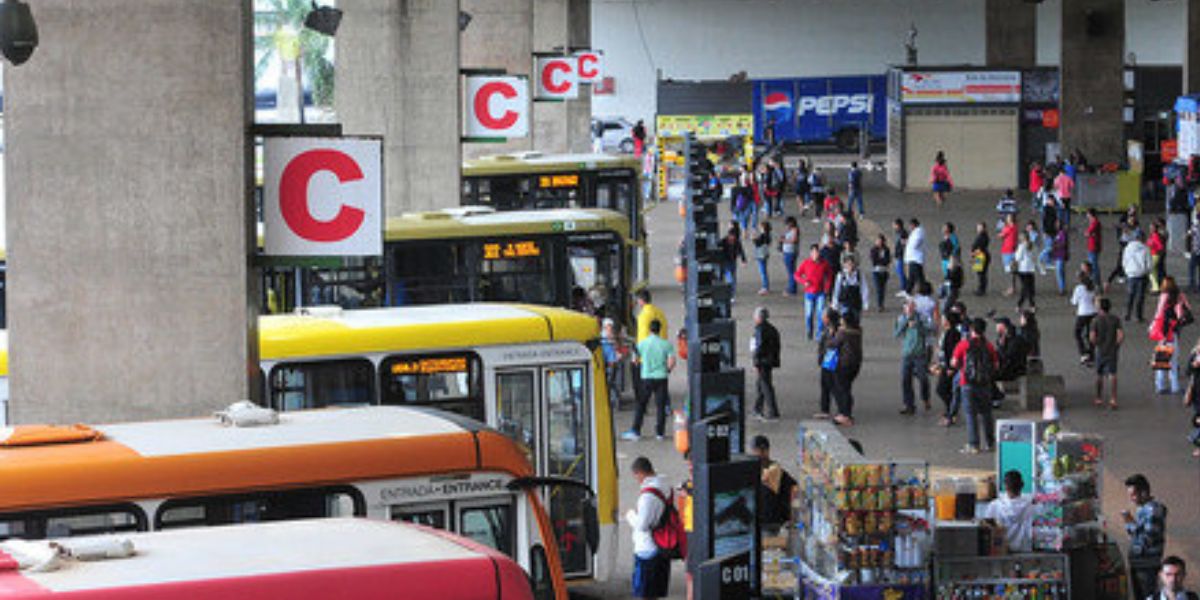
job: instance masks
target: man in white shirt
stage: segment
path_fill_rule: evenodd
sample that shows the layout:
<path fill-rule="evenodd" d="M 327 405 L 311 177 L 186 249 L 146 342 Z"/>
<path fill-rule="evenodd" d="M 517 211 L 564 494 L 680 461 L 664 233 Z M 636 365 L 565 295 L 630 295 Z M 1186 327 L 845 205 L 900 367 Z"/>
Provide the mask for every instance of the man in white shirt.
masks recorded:
<path fill-rule="evenodd" d="M 1021 474 L 1013 469 L 1004 474 L 1004 494 L 990 503 L 984 512 L 984 518 L 993 520 L 1004 527 L 1006 540 L 1010 553 L 1027 553 L 1032 551 L 1032 526 L 1034 511 L 1030 497 L 1021 494 L 1024 484 Z"/>
<path fill-rule="evenodd" d="M 904 258 L 909 274 L 906 282 L 908 286 L 905 291 L 910 294 L 920 281 L 925 281 L 923 267 L 925 259 L 925 232 L 918 219 L 914 218 L 910 220 L 911 229 L 905 243 Z"/>
<path fill-rule="evenodd" d="M 1128 296 L 1125 320 L 1129 322 L 1136 304 L 1136 313 L 1138 322 L 1144 322 L 1144 305 L 1149 273 L 1152 267 L 1152 262 L 1150 250 L 1144 242 L 1144 233 L 1139 230 L 1135 233 L 1134 237 L 1126 246 L 1122 254 L 1122 266 L 1128 280 Z"/>
<path fill-rule="evenodd" d="M 659 549 L 653 538 L 653 531 L 661 520 L 671 495 L 670 489 L 656 474 L 649 460 L 639 455 L 633 462 L 631 469 L 633 477 L 639 484 L 639 493 L 635 510 L 631 509 L 626 512 L 626 520 L 631 527 L 634 556 L 634 566 L 632 578 L 633 598 L 661 598 L 667 596 L 670 571 L 670 561 Z"/>

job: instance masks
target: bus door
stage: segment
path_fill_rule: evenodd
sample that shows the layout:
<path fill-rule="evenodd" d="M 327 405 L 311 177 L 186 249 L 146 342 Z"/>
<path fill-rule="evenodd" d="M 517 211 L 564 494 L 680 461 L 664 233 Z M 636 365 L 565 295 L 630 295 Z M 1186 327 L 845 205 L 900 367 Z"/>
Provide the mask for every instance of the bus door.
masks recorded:
<path fill-rule="evenodd" d="M 567 247 L 572 289 L 576 287 L 583 289 L 595 307 L 598 315 L 610 317 L 621 323 L 626 323 L 628 296 L 630 290 L 626 289 L 624 273 L 625 265 L 620 241 L 612 234 L 597 234 L 589 236 L 574 236 L 569 239 Z"/>
<path fill-rule="evenodd" d="M 641 202 L 635 202 L 635 194 L 639 193 L 637 187 L 638 177 L 633 171 L 625 170 L 615 170 L 599 172 L 595 177 L 594 206 L 587 207 L 613 210 L 629 218 L 633 239 L 641 239 L 640 218 Z"/>
<path fill-rule="evenodd" d="M 588 385 L 588 364 L 573 364 L 500 370 L 496 371 L 497 428 L 521 444 L 539 474 L 566 478 L 578 481 L 593 489 L 591 410 Z M 587 545 L 585 514 L 588 492 L 577 487 L 549 486 L 541 491 L 558 542 L 564 573 L 570 578 L 587 577 L 592 574 L 592 550 Z"/>

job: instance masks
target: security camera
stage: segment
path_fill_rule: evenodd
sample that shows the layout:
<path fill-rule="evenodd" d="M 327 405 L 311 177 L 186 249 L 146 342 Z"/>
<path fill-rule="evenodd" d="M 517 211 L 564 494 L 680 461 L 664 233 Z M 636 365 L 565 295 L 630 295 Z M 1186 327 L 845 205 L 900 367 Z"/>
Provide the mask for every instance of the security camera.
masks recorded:
<path fill-rule="evenodd" d="M 38 34 L 35 22 L 29 6 L 19 0 L 4 0 L 0 5 L 0 53 L 14 65 L 21 65 L 29 59 L 38 43 Z"/>

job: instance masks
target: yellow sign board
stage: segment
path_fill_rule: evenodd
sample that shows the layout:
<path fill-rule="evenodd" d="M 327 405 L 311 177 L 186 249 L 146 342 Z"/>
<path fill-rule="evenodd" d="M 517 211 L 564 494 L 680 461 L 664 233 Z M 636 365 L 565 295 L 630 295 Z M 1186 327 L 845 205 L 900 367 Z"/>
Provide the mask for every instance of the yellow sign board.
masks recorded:
<path fill-rule="evenodd" d="M 674 115 L 658 116 L 656 120 L 657 133 L 658 137 L 681 137 L 688 132 L 694 133 L 698 138 L 724 138 L 737 135 L 750 137 L 753 133 L 753 114 L 728 114 L 726 115 Z"/>

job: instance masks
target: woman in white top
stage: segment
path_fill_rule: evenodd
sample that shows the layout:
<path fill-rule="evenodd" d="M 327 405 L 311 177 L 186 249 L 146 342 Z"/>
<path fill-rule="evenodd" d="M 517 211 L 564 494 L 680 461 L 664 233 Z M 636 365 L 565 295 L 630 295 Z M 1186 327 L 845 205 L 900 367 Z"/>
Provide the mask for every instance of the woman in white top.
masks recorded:
<path fill-rule="evenodd" d="M 1078 275 L 1079 282 L 1074 289 L 1070 303 L 1076 307 L 1076 316 L 1074 332 L 1081 364 L 1090 365 L 1093 359 L 1093 349 L 1089 340 L 1090 325 L 1097 313 L 1096 285 L 1088 274 L 1082 271 Z"/>
<path fill-rule="evenodd" d="M 1022 308 L 1027 300 L 1031 308 L 1036 308 L 1034 275 L 1037 268 L 1036 261 L 1037 252 L 1030 238 L 1028 231 L 1022 231 L 1019 235 L 1014 261 L 1020 288 L 1020 292 L 1017 305 L 1018 309 Z"/>

